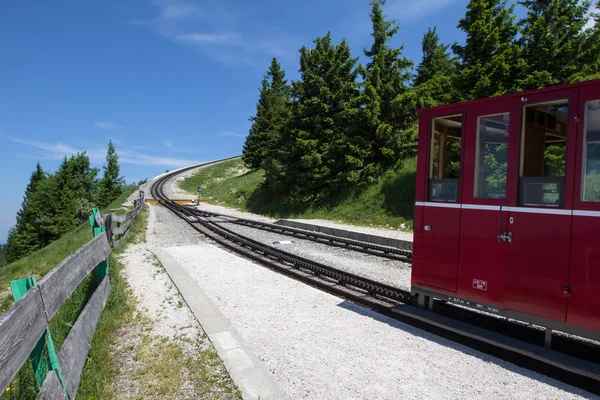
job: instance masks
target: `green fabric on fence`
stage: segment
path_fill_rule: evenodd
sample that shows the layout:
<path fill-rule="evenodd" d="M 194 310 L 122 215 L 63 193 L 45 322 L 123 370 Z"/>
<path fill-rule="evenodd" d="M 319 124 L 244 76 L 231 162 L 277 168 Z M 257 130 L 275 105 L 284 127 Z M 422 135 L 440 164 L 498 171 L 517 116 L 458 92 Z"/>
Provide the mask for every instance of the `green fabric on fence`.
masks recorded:
<path fill-rule="evenodd" d="M 38 388 L 41 388 L 48 372 L 54 370 L 56 371 L 61 382 L 63 389 L 65 388 L 62 373 L 53 342 L 50 331 L 47 327 L 44 335 L 41 337 L 33 350 L 30 354 L 30 358 L 38 386 Z M 12 281 L 10 285 L 15 303 L 21 299 L 29 290 L 37 286 L 37 282 L 35 276 Z"/>

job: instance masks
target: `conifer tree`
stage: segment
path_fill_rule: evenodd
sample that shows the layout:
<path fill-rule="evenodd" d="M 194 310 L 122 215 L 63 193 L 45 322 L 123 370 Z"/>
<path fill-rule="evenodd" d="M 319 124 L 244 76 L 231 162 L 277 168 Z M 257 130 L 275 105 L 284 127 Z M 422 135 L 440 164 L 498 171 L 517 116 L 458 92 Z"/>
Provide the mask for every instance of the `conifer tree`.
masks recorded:
<path fill-rule="evenodd" d="M 526 17 L 520 21 L 522 32 L 520 43 L 523 49 L 523 57 L 525 64 L 522 78 L 518 82 L 523 89 L 532 89 L 579 81 L 594 72 L 590 60 L 586 60 L 586 56 L 591 56 L 586 51 L 586 46 L 588 35 L 584 28 L 589 19 L 587 12 L 592 2 L 577 0 L 523 0 L 518 3 L 528 9 Z"/>
<path fill-rule="evenodd" d="M 595 12 L 591 14 L 590 18 L 593 18 L 594 23 L 593 27 L 586 32 L 586 42 L 584 52 L 585 53 L 583 58 L 590 71 L 586 72 L 588 76 L 584 76 L 583 79 L 595 79 L 600 78 L 600 0 L 595 5 Z"/>
<path fill-rule="evenodd" d="M 46 178 L 46 174 L 38 162 L 36 168 L 32 174 L 29 182 L 26 188 L 23 200 L 21 205 L 21 209 L 17 212 L 16 225 L 9 238 L 8 261 L 12 262 L 33 251 L 40 248 L 39 234 L 37 220 L 37 216 L 40 210 L 33 200 L 34 194 L 38 188 Z"/>
<path fill-rule="evenodd" d="M 422 42 L 423 57 L 421 63 L 418 65 L 416 77 L 414 81 L 413 100 L 416 109 L 436 106 L 449 103 L 458 100 L 458 94 L 455 88 L 457 68 L 457 60 L 450 54 L 448 50 L 450 46 L 441 43 L 435 27 L 429 29 L 424 35 Z"/>
<path fill-rule="evenodd" d="M 332 193 L 338 192 L 347 181 L 347 174 L 350 168 L 348 162 L 352 162 L 353 155 L 347 139 L 351 133 L 358 110 L 359 91 L 356 81 L 357 73 L 355 68 L 357 59 L 351 57 L 350 49 L 345 40 L 335 47 L 332 43 L 330 32 L 324 37 L 316 38 L 314 51 L 303 46 L 300 50 L 300 66 L 301 80 L 292 83 L 293 101 L 289 127 L 283 131 L 281 143 L 282 149 L 278 154 L 277 163 L 279 168 L 267 171 L 267 179 L 279 182 L 287 192 L 289 203 L 293 206 L 302 206 L 326 201 Z"/>
<path fill-rule="evenodd" d="M 413 109 L 406 107 L 406 103 L 403 98 L 408 92 L 411 75 L 412 62 L 403 56 L 403 45 L 393 49 L 390 43 L 392 39 L 399 31 L 399 25 L 394 21 L 386 20 L 382 8 L 386 0 L 370 0 L 371 9 L 370 16 L 373 30 L 372 34 L 373 42 L 370 48 L 364 50 L 364 55 L 370 59 L 367 65 L 359 68 L 363 81 L 362 101 L 363 105 L 361 112 L 360 128 L 364 133 L 367 147 L 362 174 L 366 179 L 378 175 L 381 171 L 398 162 L 401 156 L 400 151 L 401 145 L 408 141 L 408 129 L 415 120 L 416 116 Z"/>
<path fill-rule="evenodd" d="M 243 160 L 247 167 L 254 169 L 262 167 L 264 162 L 272 162 L 277 149 L 281 132 L 289 118 L 290 108 L 289 102 L 290 98 L 290 89 L 285 78 L 285 74 L 276 58 L 273 58 L 270 67 L 263 79 L 260 91 L 260 97 L 256 107 L 256 115 L 250 118 L 252 124 L 243 149 Z"/>
<path fill-rule="evenodd" d="M 455 44 L 451 47 L 460 60 L 460 70 L 458 84 L 462 100 L 499 95 L 517 90 L 516 81 L 523 66 L 520 60 L 520 49 L 516 41 L 518 28 L 515 22 L 514 5 L 508 6 L 506 0 L 470 0 L 465 17 L 460 19 L 458 27 L 467 34 L 465 45 Z"/>
<path fill-rule="evenodd" d="M 100 188 L 99 191 L 99 197 L 98 202 L 101 207 L 105 207 L 118 197 L 122 193 L 125 180 L 120 174 L 120 168 L 118 158 L 119 158 L 112 140 L 110 139 L 106 156 L 106 161 L 103 167 L 103 177 L 99 183 Z"/>
<path fill-rule="evenodd" d="M 61 235 L 73 229 L 79 224 L 86 220 L 91 209 L 96 204 L 98 183 L 97 177 L 98 169 L 90 167 L 90 162 L 85 152 L 72 156 L 68 159 L 64 158 L 58 170 L 52 179 L 52 185 L 47 189 L 50 193 L 49 199 L 52 203 L 49 207 L 47 218 L 54 221 L 50 229 L 53 241 Z"/>

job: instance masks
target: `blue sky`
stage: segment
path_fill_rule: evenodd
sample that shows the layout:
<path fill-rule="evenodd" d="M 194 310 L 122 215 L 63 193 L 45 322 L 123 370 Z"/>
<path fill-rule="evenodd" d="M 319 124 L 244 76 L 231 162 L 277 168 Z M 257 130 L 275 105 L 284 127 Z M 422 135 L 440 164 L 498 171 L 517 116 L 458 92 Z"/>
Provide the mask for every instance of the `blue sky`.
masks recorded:
<path fill-rule="evenodd" d="M 30 175 L 39 160 L 44 169 L 54 171 L 64 155 L 86 150 L 94 165 L 101 167 L 109 138 L 114 141 L 121 158 L 122 172 L 129 183 L 184 165 L 240 154 L 249 125 L 248 118 L 253 114 L 261 78 L 273 56 L 278 56 L 290 79 L 298 78 L 298 48 L 331 31 L 336 42 L 346 37 L 357 57 L 370 42 L 369 0 L 262 0 L 164 1 L 154 0 L 104 1 L 23 1 L 3 2 L 0 14 L 0 171 L 3 181 L 3 194 L 0 198 L 0 243 L 5 242 L 8 229 L 12 226 Z M 389 0 L 386 9 L 388 15 L 399 20 L 402 27 L 395 44 L 404 43 L 406 55 L 418 63 L 421 57 L 420 40 L 428 27 L 436 25 L 444 42 L 462 41 L 464 36 L 456 27 L 468 0 Z"/>

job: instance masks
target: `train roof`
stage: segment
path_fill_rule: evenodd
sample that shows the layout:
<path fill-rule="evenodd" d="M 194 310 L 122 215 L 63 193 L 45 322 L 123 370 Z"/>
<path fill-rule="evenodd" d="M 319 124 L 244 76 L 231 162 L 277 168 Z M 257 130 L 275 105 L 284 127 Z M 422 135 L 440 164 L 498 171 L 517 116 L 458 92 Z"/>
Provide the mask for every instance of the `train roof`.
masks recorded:
<path fill-rule="evenodd" d="M 454 103 L 428 108 L 418 109 L 417 114 L 424 114 L 442 111 L 448 109 L 454 109 L 458 106 L 468 106 L 476 104 L 480 104 L 488 102 L 492 102 L 517 97 L 523 97 L 529 95 L 537 94 L 554 91 L 574 88 L 592 85 L 596 84 L 600 84 L 600 79 L 596 79 L 570 84 L 557 85 L 544 88 L 505 94 L 500 96 L 484 98 L 461 102 Z"/>

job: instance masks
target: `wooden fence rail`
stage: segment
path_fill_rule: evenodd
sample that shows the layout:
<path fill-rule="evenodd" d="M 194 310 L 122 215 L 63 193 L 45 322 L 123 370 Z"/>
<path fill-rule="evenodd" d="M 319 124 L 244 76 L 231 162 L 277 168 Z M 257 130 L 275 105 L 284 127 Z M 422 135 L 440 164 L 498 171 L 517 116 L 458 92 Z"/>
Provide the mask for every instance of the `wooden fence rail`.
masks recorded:
<path fill-rule="evenodd" d="M 11 282 L 15 303 L 5 314 L 0 316 L 0 397 L 29 356 L 40 387 L 38 399 L 75 399 L 82 371 L 90 349 L 93 336 L 110 292 L 107 258 L 113 248 L 119 245 L 129 232 L 132 222 L 138 214 L 144 202 L 144 193 L 140 191 L 140 197 L 134 201 L 134 209 L 121 216 L 107 214 L 102 225 L 102 219 L 96 209 L 90 219 L 95 237 L 68 257 L 37 283 L 34 277 Z M 67 336 L 57 357 L 48 327 L 51 319 L 79 285 L 94 269 L 99 284 Z"/>

